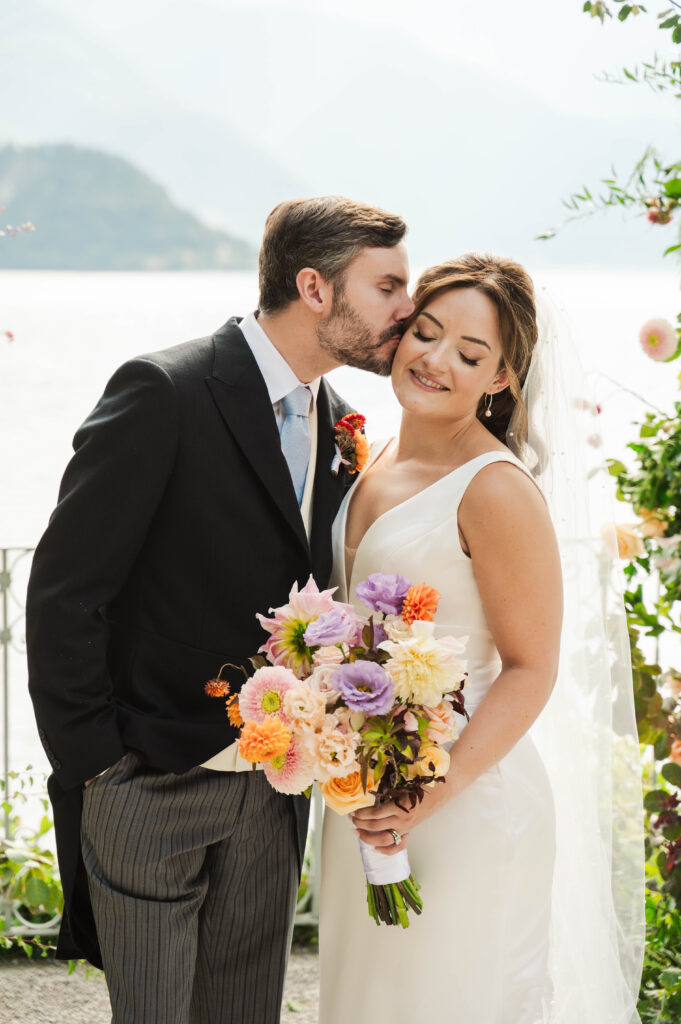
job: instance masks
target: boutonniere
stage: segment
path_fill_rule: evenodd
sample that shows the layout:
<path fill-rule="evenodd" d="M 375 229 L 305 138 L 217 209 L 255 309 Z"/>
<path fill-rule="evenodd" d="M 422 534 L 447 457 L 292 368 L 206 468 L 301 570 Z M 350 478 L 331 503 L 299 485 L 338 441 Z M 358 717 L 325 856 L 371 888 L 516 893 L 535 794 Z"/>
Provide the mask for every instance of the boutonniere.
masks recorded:
<path fill-rule="evenodd" d="M 364 430 L 366 418 L 358 413 L 350 413 L 335 423 L 334 427 L 335 445 L 335 452 L 331 467 L 332 474 L 337 476 L 341 465 L 346 466 L 348 473 L 353 474 L 360 472 L 364 469 L 368 461 L 370 448 Z"/>

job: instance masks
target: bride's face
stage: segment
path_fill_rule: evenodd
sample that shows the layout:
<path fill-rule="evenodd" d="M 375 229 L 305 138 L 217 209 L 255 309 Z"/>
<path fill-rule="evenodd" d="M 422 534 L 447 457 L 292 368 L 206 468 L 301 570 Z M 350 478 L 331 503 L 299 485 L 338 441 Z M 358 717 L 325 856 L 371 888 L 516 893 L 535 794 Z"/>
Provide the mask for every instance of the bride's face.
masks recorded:
<path fill-rule="evenodd" d="M 497 311 L 490 299 L 481 291 L 470 287 L 450 290 L 434 298 L 424 309 L 404 335 L 395 356 L 392 371 L 393 388 L 400 404 L 410 412 L 435 418 L 455 419 L 475 414 L 482 394 L 501 391 L 507 384 L 506 372 L 500 369 L 502 349 Z"/>

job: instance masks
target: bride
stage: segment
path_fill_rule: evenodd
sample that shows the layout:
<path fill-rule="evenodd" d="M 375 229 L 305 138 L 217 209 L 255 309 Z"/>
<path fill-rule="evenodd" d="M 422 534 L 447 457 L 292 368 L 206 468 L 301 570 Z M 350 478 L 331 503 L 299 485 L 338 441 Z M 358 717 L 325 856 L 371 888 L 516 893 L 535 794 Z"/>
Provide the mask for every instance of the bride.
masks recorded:
<path fill-rule="evenodd" d="M 492 256 L 469 254 L 426 271 L 416 286 L 415 307 L 394 360 L 391 383 L 403 410 L 399 436 L 374 446 L 370 463 L 341 506 L 334 528 L 334 579 L 338 598 L 362 607 L 354 588 L 372 572 L 400 573 L 415 583 L 425 581 L 442 594 L 435 624 L 441 634 L 465 635 L 468 676 L 464 690 L 470 722 L 462 722 L 445 782 L 432 786 L 409 813 L 390 803 L 357 811 L 350 820 L 328 812 L 324 820 L 320 937 L 322 1024 L 429 1021 L 457 1024 L 633 1024 L 641 956 L 640 815 L 629 685 L 617 689 L 621 709 L 614 725 L 609 658 L 627 678 L 627 652 L 611 622 L 605 626 L 608 583 L 580 517 L 577 474 L 587 480 L 586 464 L 570 464 L 561 485 L 558 472 L 566 447 L 555 441 L 557 424 L 571 422 L 566 409 L 586 409 L 584 397 L 573 400 L 566 380 L 553 351 L 562 340 L 539 328 L 532 280 L 518 263 Z M 421 882 L 424 911 L 406 930 L 376 925 L 368 914 L 357 836 L 389 856 L 407 847 L 414 876 Z M 619 766 L 618 815 L 628 814 L 629 841 L 624 852 L 610 841 L 612 762 Z M 595 623 L 601 623 L 603 637 L 594 642 Z"/>

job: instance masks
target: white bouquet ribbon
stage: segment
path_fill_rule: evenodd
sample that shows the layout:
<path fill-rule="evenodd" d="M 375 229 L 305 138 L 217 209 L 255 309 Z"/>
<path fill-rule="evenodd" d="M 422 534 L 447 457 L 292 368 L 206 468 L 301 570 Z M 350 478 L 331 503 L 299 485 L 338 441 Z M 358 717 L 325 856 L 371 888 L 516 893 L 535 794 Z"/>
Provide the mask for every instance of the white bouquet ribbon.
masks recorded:
<path fill-rule="evenodd" d="M 394 855 L 388 855 L 381 852 L 379 848 L 366 843 L 360 839 L 359 844 L 365 874 L 368 882 L 373 885 L 385 885 L 402 882 L 409 878 L 411 873 L 407 850 L 402 850 Z"/>

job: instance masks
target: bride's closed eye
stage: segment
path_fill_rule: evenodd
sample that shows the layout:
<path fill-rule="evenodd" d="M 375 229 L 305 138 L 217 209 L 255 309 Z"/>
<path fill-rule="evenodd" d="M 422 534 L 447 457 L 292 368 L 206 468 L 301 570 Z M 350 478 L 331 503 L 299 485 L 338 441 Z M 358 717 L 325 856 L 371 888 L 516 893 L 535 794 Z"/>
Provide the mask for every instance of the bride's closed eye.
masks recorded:
<path fill-rule="evenodd" d="M 431 342 L 437 340 L 435 337 L 427 336 L 421 333 L 416 326 L 413 330 L 414 337 L 423 342 Z M 472 366 L 478 366 L 480 361 L 475 359 L 472 359 L 466 356 L 461 352 L 459 352 L 460 357 L 465 364 Z"/>
<path fill-rule="evenodd" d="M 418 340 L 426 342 L 435 341 L 436 339 L 435 337 L 431 337 L 424 335 L 416 328 L 413 329 L 414 337 L 416 337 Z"/>

